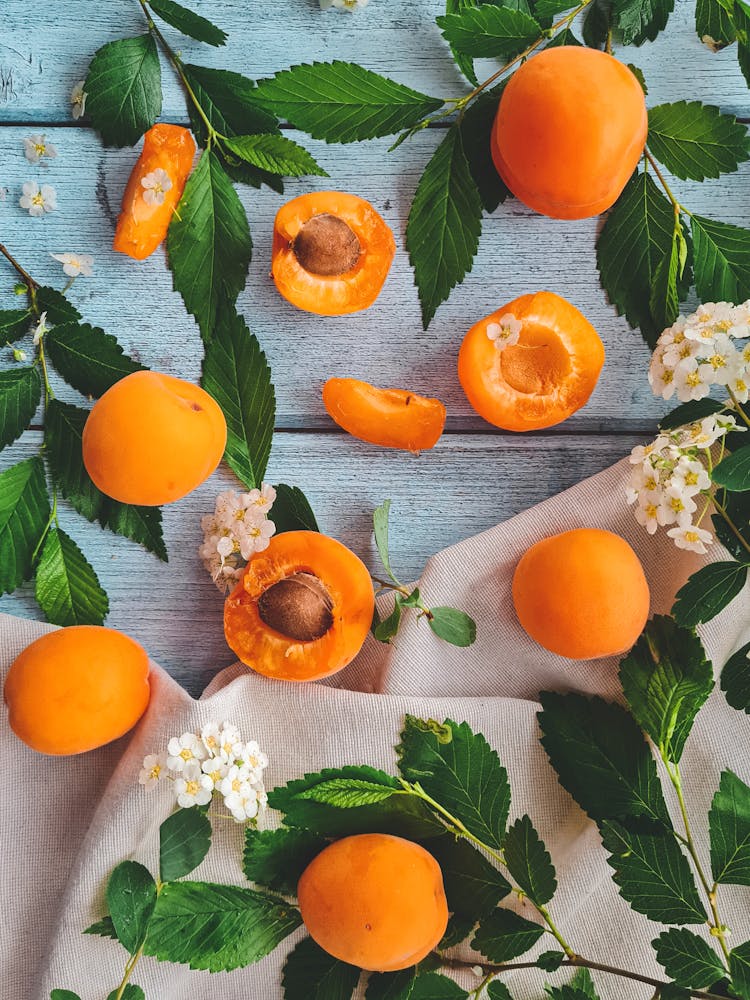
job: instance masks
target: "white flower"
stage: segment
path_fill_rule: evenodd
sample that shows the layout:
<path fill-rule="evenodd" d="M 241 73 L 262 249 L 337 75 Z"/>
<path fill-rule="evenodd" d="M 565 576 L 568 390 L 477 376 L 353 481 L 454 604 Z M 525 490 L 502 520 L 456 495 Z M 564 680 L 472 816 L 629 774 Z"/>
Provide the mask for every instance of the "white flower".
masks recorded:
<path fill-rule="evenodd" d="M 635 509 L 635 519 L 645 528 L 650 535 L 655 533 L 660 524 L 660 504 L 650 500 L 642 504 L 639 504 Z"/>
<path fill-rule="evenodd" d="M 23 139 L 25 150 L 25 155 L 28 161 L 32 163 L 38 163 L 43 157 L 54 158 L 58 155 L 55 145 L 47 143 L 43 134 L 35 134 Z"/>
<path fill-rule="evenodd" d="M 92 276 L 93 270 L 93 256 L 88 254 L 63 253 L 59 254 L 51 253 L 50 256 L 63 265 L 63 272 L 68 276 L 74 278 L 80 275 L 87 277 Z"/>
<path fill-rule="evenodd" d="M 146 790 L 150 790 L 166 777 L 166 759 L 164 754 L 149 754 L 144 758 L 142 768 L 139 775 L 139 783 L 144 786 Z"/>
<path fill-rule="evenodd" d="M 259 809 L 258 793 L 249 785 L 240 792 L 233 792 L 223 798 L 225 805 L 237 822 L 245 822 L 257 816 Z"/>
<path fill-rule="evenodd" d="M 163 168 L 157 168 L 141 179 L 141 184 L 144 189 L 143 198 L 146 203 L 150 205 L 158 205 L 163 204 L 165 197 L 165 193 L 172 189 L 173 183 L 168 173 Z"/>
<path fill-rule="evenodd" d="M 226 776 L 229 769 L 229 764 L 220 757 L 212 757 L 207 760 L 203 761 L 201 767 L 202 772 L 210 778 L 214 787 L 217 787 Z"/>
<path fill-rule="evenodd" d="M 185 764 L 180 776 L 174 781 L 174 789 L 178 805 L 184 808 L 188 808 L 198 805 L 205 805 L 211 801 L 214 785 L 210 776 L 202 772 L 199 764 L 195 760 Z"/>
<path fill-rule="evenodd" d="M 367 5 L 368 0 L 319 0 L 321 9 L 326 10 L 332 8 L 352 12 L 358 9 L 363 8 Z"/>
<path fill-rule="evenodd" d="M 239 802 L 247 798 L 257 799 L 257 795 L 252 787 L 251 772 L 247 766 L 234 764 L 230 766 L 226 774 L 219 782 L 216 787 L 224 798 L 228 808 L 233 811 L 227 800 L 231 797 L 236 797 L 232 800 Z"/>
<path fill-rule="evenodd" d="M 739 404 L 746 403 L 750 395 L 750 373 L 746 367 L 742 364 L 736 364 L 729 373 L 727 383 L 727 387 Z"/>
<path fill-rule="evenodd" d="M 85 107 L 87 95 L 84 89 L 85 81 L 80 80 L 73 88 L 70 94 L 71 112 L 73 119 L 77 120 L 83 116 L 85 112 Z"/>
<path fill-rule="evenodd" d="M 255 553 L 265 550 L 268 546 L 271 538 L 275 532 L 275 524 L 271 521 L 266 519 L 258 523 L 245 524 L 239 536 L 240 553 L 246 561 Z"/>
<path fill-rule="evenodd" d="M 250 778 L 252 782 L 259 782 L 262 778 L 262 772 L 268 765 L 268 758 L 260 749 L 259 744 L 255 741 L 250 741 L 243 746 L 239 758 L 242 762 L 243 766 L 249 769 Z"/>
<path fill-rule="evenodd" d="M 19 201 L 20 207 L 27 210 L 31 216 L 38 217 L 53 211 L 57 208 L 57 195 L 53 186 L 44 184 L 40 187 L 36 181 L 23 183 L 22 189 L 23 194 Z"/>
<path fill-rule="evenodd" d="M 658 524 L 663 525 L 677 523 L 681 525 L 694 513 L 697 508 L 695 501 L 677 485 L 670 485 L 663 493 L 657 516 Z"/>
<path fill-rule="evenodd" d="M 208 755 L 203 743 L 196 734 L 185 732 L 178 738 L 169 739 L 167 764 L 172 771 L 181 772 L 193 764 L 199 765 Z"/>
<path fill-rule="evenodd" d="M 204 747 L 210 756 L 221 756 L 221 751 L 220 739 L 221 733 L 218 723 L 209 722 L 202 727 L 200 737 Z"/>
<path fill-rule="evenodd" d="M 239 731 L 235 726 L 230 723 L 225 721 L 222 726 L 219 736 L 219 742 L 220 752 L 224 759 L 233 762 L 241 757 L 243 746 Z"/>
<path fill-rule="evenodd" d="M 711 447 L 728 432 L 737 429 L 736 422 L 732 416 L 724 415 L 720 416 L 715 414 L 704 418 L 686 427 L 683 443 L 683 447 L 696 447 L 702 449 L 707 449 Z"/>
<path fill-rule="evenodd" d="M 727 334 L 721 333 L 716 336 L 709 351 L 705 354 L 705 362 L 713 368 L 712 381 L 717 384 L 726 384 L 740 357 L 739 353 L 733 341 Z"/>
<path fill-rule="evenodd" d="M 711 488 L 711 478 L 704 466 L 696 459 L 683 455 L 679 460 L 671 476 L 670 483 L 685 495 L 693 496 Z"/>
<path fill-rule="evenodd" d="M 33 339 L 33 345 L 38 346 L 42 339 L 49 329 L 46 324 L 47 316 L 47 312 L 43 311 L 40 316 L 37 324 L 34 330 Z"/>
<path fill-rule="evenodd" d="M 269 484 L 263 483 L 261 489 L 255 489 L 246 494 L 246 510 L 254 510 L 257 515 L 267 515 L 276 499 L 276 490 Z"/>
<path fill-rule="evenodd" d="M 679 362 L 674 371 L 674 379 L 675 389 L 679 400 L 683 402 L 703 399 L 709 394 L 711 385 L 713 381 L 713 370 L 710 365 L 700 362 L 698 358 L 692 357 Z"/>
<path fill-rule="evenodd" d="M 512 313 L 506 313 L 501 316 L 497 322 L 493 322 L 487 325 L 486 332 L 487 336 L 495 345 L 498 350 L 502 350 L 509 346 L 515 345 L 518 342 L 523 325 Z"/>
<path fill-rule="evenodd" d="M 693 551 L 701 554 L 705 554 L 707 550 L 706 546 L 713 543 L 713 538 L 712 533 L 691 523 L 673 528 L 667 531 L 668 536 L 672 538 L 678 548 Z"/>
<path fill-rule="evenodd" d="M 214 513 L 200 519 L 205 541 L 199 548 L 199 555 L 220 590 L 225 591 L 241 578 L 245 562 L 255 553 L 267 548 L 271 537 L 275 532 L 275 526 L 266 516 L 276 497 L 274 488 L 263 483 L 262 489 L 243 494 L 231 490 L 217 495 Z"/>

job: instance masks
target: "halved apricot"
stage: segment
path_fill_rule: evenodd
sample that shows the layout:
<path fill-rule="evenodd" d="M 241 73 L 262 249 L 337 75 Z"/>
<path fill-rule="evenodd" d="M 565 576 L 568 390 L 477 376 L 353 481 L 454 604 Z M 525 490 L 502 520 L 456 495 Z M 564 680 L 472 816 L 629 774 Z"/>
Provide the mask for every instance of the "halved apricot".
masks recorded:
<path fill-rule="evenodd" d="M 506 430 L 523 431 L 546 428 L 562 422 L 587 402 L 597 382 L 605 357 L 604 346 L 595 329 L 575 307 L 554 293 L 543 291 L 521 296 L 478 322 L 468 331 L 459 352 L 458 371 L 460 382 L 472 407 L 489 422 Z"/>
<path fill-rule="evenodd" d="M 341 670 L 356 656 L 363 644 L 371 625 L 374 609 L 374 595 L 369 572 L 359 558 L 341 543 L 320 533 L 311 531 L 292 531 L 273 536 L 266 550 L 254 555 L 248 564 L 241 579 L 225 603 L 224 625 L 227 642 L 240 660 L 258 673 L 291 681 L 316 680 Z"/>
<path fill-rule="evenodd" d="M 366 309 L 375 301 L 387 277 L 395 252 L 395 242 L 391 230 L 373 206 L 363 199 L 350 194 L 329 191 L 305 194 L 286 203 L 277 214 L 274 225 L 272 256 L 272 276 L 280 294 L 299 309 L 322 315 L 341 315 Z"/>
<path fill-rule="evenodd" d="M 433 447 L 442 434 L 446 417 L 446 408 L 438 399 L 423 397 L 404 389 L 381 389 L 363 381 L 350 378 L 332 378 L 325 383 L 322 393 L 323 403 L 330 417 L 348 433 L 361 440 L 385 447 L 403 449 L 416 453 Z"/>

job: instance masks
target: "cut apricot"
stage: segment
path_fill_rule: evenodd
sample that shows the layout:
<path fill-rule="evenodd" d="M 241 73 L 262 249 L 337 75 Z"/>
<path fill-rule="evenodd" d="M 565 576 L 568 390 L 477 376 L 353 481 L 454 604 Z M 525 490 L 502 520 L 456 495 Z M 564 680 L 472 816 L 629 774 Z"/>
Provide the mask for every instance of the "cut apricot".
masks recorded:
<path fill-rule="evenodd" d="M 286 203 L 277 214 L 274 225 L 272 256 L 272 276 L 280 294 L 299 309 L 322 315 L 341 315 L 366 309 L 375 301 L 387 277 L 395 252 L 395 242 L 391 230 L 373 206 L 360 197 L 340 192 L 316 192 L 300 196 Z"/>
<path fill-rule="evenodd" d="M 371 625 L 374 609 L 374 595 L 369 572 L 359 558 L 341 543 L 318 532 L 292 531 L 273 536 L 266 550 L 252 556 L 239 582 L 225 603 L 224 624 L 227 643 L 242 662 L 260 674 L 293 681 L 315 680 L 339 671 L 354 658 L 362 646 Z"/>
<path fill-rule="evenodd" d="M 604 52 L 580 46 L 562 46 L 547 49 L 526 61 L 511 77 L 501 97 L 491 137 L 491 151 L 497 171 L 512 193 L 533 210 L 560 219 L 576 219 L 594 216 L 608 209 L 618 198 L 643 153 L 648 129 L 647 111 L 642 87 L 632 71 L 623 63 Z"/>
<path fill-rule="evenodd" d="M 562 656 L 577 660 L 594 659 L 623 653 L 632 647 L 640 635 L 648 618 L 650 599 L 649 587 L 640 561 L 632 547 L 621 537 L 609 531 L 599 529 L 579 528 L 543 539 L 529 548 L 517 565 L 512 582 L 513 601 L 521 626 L 541 646 Z"/>
<path fill-rule="evenodd" d="M 315 857 L 302 874 L 298 886 L 298 898 L 303 921 L 312 938 L 324 950 L 339 960 L 369 971 L 390 972 L 413 966 L 427 956 L 444 936 L 448 919 L 448 911 L 441 869 L 434 857 L 418 844 L 392 835 L 375 833 L 350 836 L 334 842 Z"/>
<path fill-rule="evenodd" d="M 554 293 L 543 291 L 522 296 L 481 320 L 467 332 L 459 353 L 458 370 L 460 382 L 471 405 L 487 421 L 505 430 L 522 431 L 546 428 L 564 421 L 587 402 L 597 382 L 605 357 L 604 347 L 595 329 L 575 307 Z"/>
<path fill-rule="evenodd" d="M 142 152 L 132 171 L 123 196 L 122 205 L 113 242 L 113 249 L 139 260 L 149 257 L 164 240 L 175 209 L 181 197 L 193 163 L 196 147 L 189 129 L 159 122 L 146 132 Z"/>
<path fill-rule="evenodd" d="M 325 383 L 322 394 L 324 406 L 333 420 L 348 433 L 361 440 L 385 447 L 403 449 L 416 453 L 433 447 L 442 434 L 446 417 L 446 407 L 437 399 L 424 397 L 403 389 L 381 389 L 363 381 L 350 378 L 332 378 Z"/>

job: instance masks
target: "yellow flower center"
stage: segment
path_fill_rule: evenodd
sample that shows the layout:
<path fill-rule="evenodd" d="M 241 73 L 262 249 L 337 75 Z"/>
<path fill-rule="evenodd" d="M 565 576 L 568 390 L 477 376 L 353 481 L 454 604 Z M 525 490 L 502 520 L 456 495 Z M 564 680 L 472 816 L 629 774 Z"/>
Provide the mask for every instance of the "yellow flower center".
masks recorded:
<path fill-rule="evenodd" d="M 694 388 L 701 384 L 701 377 L 699 372 L 697 369 L 687 374 L 686 381 L 687 385 Z"/>
<path fill-rule="evenodd" d="M 698 474 L 690 470 L 685 476 L 685 483 L 692 486 L 697 485 L 698 481 Z"/>
<path fill-rule="evenodd" d="M 682 501 L 679 497 L 672 497 L 670 500 L 670 506 L 672 510 L 676 513 L 681 513 L 684 509 L 684 505 Z"/>
<path fill-rule="evenodd" d="M 235 778 L 232 782 L 232 790 L 235 792 L 239 792 L 241 788 L 242 783 L 239 778 Z"/>
<path fill-rule="evenodd" d="M 648 504 L 645 508 L 646 513 L 649 518 L 655 518 L 657 514 L 657 506 L 654 504 Z"/>
<path fill-rule="evenodd" d="M 684 536 L 686 541 L 692 544 L 699 542 L 700 537 L 696 531 L 687 530 Z"/>
<path fill-rule="evenodd" d="M 710 363 L 715 370 L 726 366 L 726 358 L 718 354 L 713 354 L 709 359 Z"/>
<path fill-rule="evenodd" d="M 160 764 L 155 764 L 150 770 L 149 775 L 150 780 L 158 780 L 159 775 L 162 769 Z"/>
<path fill-rule="evenodd" d="M 187 781 L 185 791 L 187 795 L 194 796 L 198 793 L 199 789 L 199 782 L 195 780 Z"/>
<path fill-rule="evenodd" d="M 39 192 L 32 196 L 31 200 L 33 205 L 44 206 L 44 200 L 41 192 Z"/>
<path fill-rule="evenodd" d="M 668 369 L 663 372 L 661 378 L 664 384 L 669 384 L 673 381 L 674 375 L 673 371 Z"/>
<path fill-rule="evenodd" d="M 179 755 L 184 761 L 188 761 L 193 759 L 193 753 L 191 749 L 186 747 L 180 751 Z"/>

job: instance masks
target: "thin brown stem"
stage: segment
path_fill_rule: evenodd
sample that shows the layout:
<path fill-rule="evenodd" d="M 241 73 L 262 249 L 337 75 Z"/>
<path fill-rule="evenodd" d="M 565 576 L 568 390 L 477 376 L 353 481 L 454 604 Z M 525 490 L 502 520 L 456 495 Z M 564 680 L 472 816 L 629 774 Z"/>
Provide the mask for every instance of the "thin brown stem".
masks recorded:
<path fill-rule="evenodd" d="M 0 252 L 9 262 L 27 285 L 29 289 L 37 289 L 39 285 L 21 265 L 10 252 L 4 244 L 0 243 Z"/>

